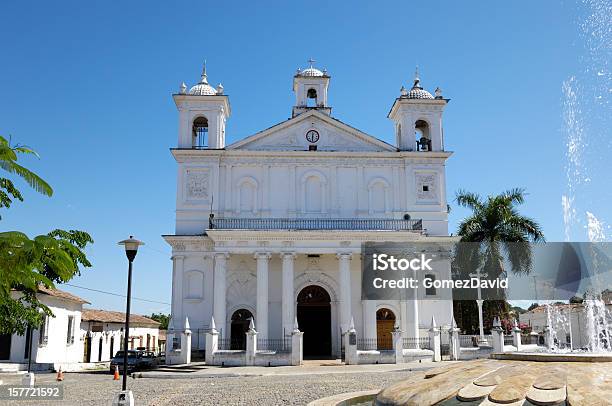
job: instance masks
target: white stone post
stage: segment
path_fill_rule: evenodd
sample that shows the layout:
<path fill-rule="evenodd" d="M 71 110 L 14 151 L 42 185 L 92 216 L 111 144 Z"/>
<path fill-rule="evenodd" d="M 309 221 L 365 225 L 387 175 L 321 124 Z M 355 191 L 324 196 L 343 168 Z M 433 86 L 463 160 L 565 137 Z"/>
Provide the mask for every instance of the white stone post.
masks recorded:
<path fill-rule="evenodd" d="M 257 279 L 256 296 L 257 294 L 256 305 L 257 323 L 259 330 L 259 335 L 264 339 L 268 337 L 268 305 L 269 301 L 268 296 L 268 277 L 270 253 L 256 253 L 255 257 L 257 261 Z"/>
<path fill-rule="evenodd" d="M 392 332 L 392 336 L 393 348 L 395 352 L 395 362 L 396 364 L 400 363 L 404 363 L 403 350 L 403 346 L 402 331 L 396 326 Z"/>
<path fill-rule="evenodd" d="M 191 346 L 192 336 L 191 338 L 192 333 L 190 329 L 190 325 L 187 317 L 186 316 L 184 326 L 184 330 L 181 334 L 181 355 L 180 353 L 181 364 L 190 364 L 191 360 L 191 353 L 192 349 Z"/>
<path fill-rule="evenodd" d="M 459 360 L 460 354 L 460 346 L 459 333 L 461 329 L 457 328 L 456 322 L 453 315 L 449 332 L 450 336 L 450 356 L 451 360 Z"/>
<path fill-rule="evenodd" d="M 479 344 L 485 343 L 484 333 L 483 314 L 483 300 L 479 299 L 475 302 L 477 302 L 478 311 L 479 323 Z M 478 287 L 478 294 L 480 298 L 481 290 L 480 292 L 480 287 Z"/>
<path fill-rule="evenodd" d="M 347 329 L 351 316 L 351 284 L 350 267 L 351 253 L 338 253 L 337 257 L 339 261 L 339 272 L 340 294 L 340 321 L 341 331 L 344 333 Z"/>
<path fill-rule="evenodd" d="M 294 265 L 295 253 L 286 252 L 281 254 L 282 260 L 282 318 L 283 336 L 287 335 L 292 331 L 293 321 L 295 317 L 294 312 L 295 305 L 294 292 Z"/>
<path fill-rule="evenodd" d="M 174 340 L 177 334 L 180 334 L 176 331 L 174 319 L 175 319 L 172 315 L 169 321 L 167 333 L 166 356 L 166 364 L 171 365 L 175 364 L 180 363 L 180 348 L 174 348 Z M 123 339 L 121 342 L 123 343 Z"/>
<path fill-rule="evenodd" d="M 521 330 L 519 327 L 518 322 L 515 318 L 515 321 L 514 326 L 512 331 L 513 333 L 513 343 L 516 348 L 517 351 L 520 351 L 522 346 L 521 339 Z"/>
<path fill-rule="evenodd" d="M 212 317 L 211 322 L 211 329 L 209 333 L 206 333 L 205 361 L 207 365 L 214 365 L 214 355 L 218 350 L 218 340 L 219 334 L 216 328 L 215 324 L 214 317 Z"/>
<path fill-rule="evenodd" d="M 292 333 L 291 366 L 297 366 L 302 365 L 303 361 L 303 332 L 299 331 L 298 325 L 297 318 L 295 318 L 294 327 Z"/>
<path fill-rule="evenodd" d="M 255 328 L 253 319 L 251 317 L 249 329 L 246 333 L 246 365 L 250 366 L 255 365 L 255 361 L 257 349 L 257 332 Z"/>
<path fill-rule="evenodd" d="M 419 320 L 418 297 L 418 287 L 413 288 L 412 307 L 412 330 L 409 332 L 411 333 L 415 343 L 415 349 L 420 349 L 419 340 L 420 333 L 419 328 Z M 417 280 L 416 276 L 416 272 L 417 271 L 413 270 L 413 279 Z"/>
<path fill-rule="evenodd" d="M 223 337 L 230 336 L 225 332 L 227 314 L 226 316 L 226 278 L 227 260 L 229 256 L 227 253 L 216 253 L 215 255 L 213 292 L 213 316 L 217 323 L 219 323 Z"/>
<path fill-rule="evenodd" d="M 354 365 L 358 364 L 357 347 L 357 338 L 356 331 L 354 327 L 354 323 L 352 317 L 348 329 L 343 337 L 344 341 L 345 353 L 345 365 Z"/>
<path fill-rule="evenodd" d="M 432 348 L 433 353 L 432 362 L 441 362 L 441 351 L 440 332 L 440 328 L 438 328 L 434 316 L 432 316 L 431 326 L 429 330 L 429 337 Z"/>
<path fill-rule="evenodd" d="M 498 317 L 494 317 L 492 332 L 493 344 L 493 348 L 494 352 L 500 353 L 504 353 L 504 332 L 501 326 L 501 323 Z"/>

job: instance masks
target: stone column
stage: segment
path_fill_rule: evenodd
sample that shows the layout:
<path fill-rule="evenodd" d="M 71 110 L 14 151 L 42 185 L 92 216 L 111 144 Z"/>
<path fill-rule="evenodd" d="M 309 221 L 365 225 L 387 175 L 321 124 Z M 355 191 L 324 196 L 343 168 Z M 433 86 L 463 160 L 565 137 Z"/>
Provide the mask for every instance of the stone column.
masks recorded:
<path fill-rule="evenodd" d="M 177 317 L 180 321 L 182 318 L 183 292 L 183 275 L 184 255 L 173 255 L 172 258 L 173 264 L 172 287 L 172 296 L 171 315 Z"/>
<path fill-rule="evenodd" d="M 337 256 L 339 263 L 340 306 L 340 321 L 341 331 L 344 332 L 347 330 L 352 315 L 351 308 L 351 286 L 350 267 L 351 253 L 338 253 Z"/>
<path fill-rule="evenodd" d="M 257 272 L 256 305 L 257 323 L 260 336 L 264 339 L 268 337 L 268 305 L 269 301 L 268 296 L 268 277 L 270 253 L 256 253 L 255 257 L 257 261 Z"/>
<path fill-rule="evenodd" d="M 294 265 L 295 253 L 287 253 L 281 253 L 282 261 L 282 319 L 283 335 L 289 335 L 293 328 L 293 322 L 295 317 L 294 312 L 295 308 L 294 289 Z"/>
<path fill-rule="evenodd" d="M 485 342 L 484 335 L 483 312 L 483 300 L 479 299 L 477 301 L 476 299 L 478 309 L 479 323 L 479 343 L 483 343 Z M 480 297 L 480 288 L 478 288 L 478 293 Z"/>
<path fill-rule="evenodd" d="M 370 300 L 362 300 L 362 304 L 363 318 L 362 316 L 363 323 L 364 339 L 377 339 L 376 324 L 376 301 Z"/>
<path fill-rule="evenodd" d="M 433 352 L 433 356 L 432 361 L 437 362 L 441 361 L 441 355 L 440 328 L 438 328 L 434 317 L 432 316 L 431 326 L 429 330 L 429 337 L 432 348 L 431 349 Z"/>
<path fill-rule="evenodd" d="M 229 258 L 229 254 L 225 253 L 215 253 L 214 276 L 214 286 L 213 309 L 213 317 L 221 329 L 222 338 L 229 338 L 229 332 L 226 332 L 226 287 L 226 282 L 227 260 Z"/>
<path fill-rule="evenodd" d="M 413 337 L 415 340 L 415 349 L 420 349 L 419 342 L 419 338 L 420 334 L 419 329 L 419 320 L 418 289 L 416 286 L 412 291 L 413 296 L 411 301 L 412 303 L 412 322 L 411 329 L 409 332 L 409 337 Z M 416 280 L 416 271 L 413 271 L 413 279 Z"/>

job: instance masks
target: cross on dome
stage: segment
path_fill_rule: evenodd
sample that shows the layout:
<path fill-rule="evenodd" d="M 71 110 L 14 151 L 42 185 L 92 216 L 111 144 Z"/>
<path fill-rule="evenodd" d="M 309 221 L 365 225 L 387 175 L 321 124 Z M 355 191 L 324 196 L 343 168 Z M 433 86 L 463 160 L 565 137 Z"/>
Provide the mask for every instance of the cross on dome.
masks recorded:
<path fill-rule="evenodd" d="M 207 77 L 206 60 L 204 60 L 203 69 L 202 68 L 201 78 L 200 82 L 194 86 L 189 90 L 189 95 L 209 96 L 218 94 L 222 94 L 215 90 L 208 82 Z"/>
<path fill-rule="evenodd" d="M 418 67 L 417 65 L 415 69 L 414 82 L 412 88 L 407 93 L 404 88 L 401 92 L 401 97 L 411 99 L 435 99 L 428 91 L 424 90 L 420 83 L 420 77 Z"/>
<path fill-rule="evenodd" d="M 301 76 L 314 77 L 322 77 L 326 75 L 325 72 L 318 69 L 314 67 L 314 63 L 317 61 L 312 58 L 308 58 L 307 62 L 310 66 L 302 71 L 298 68 L 297 75 Z"/>

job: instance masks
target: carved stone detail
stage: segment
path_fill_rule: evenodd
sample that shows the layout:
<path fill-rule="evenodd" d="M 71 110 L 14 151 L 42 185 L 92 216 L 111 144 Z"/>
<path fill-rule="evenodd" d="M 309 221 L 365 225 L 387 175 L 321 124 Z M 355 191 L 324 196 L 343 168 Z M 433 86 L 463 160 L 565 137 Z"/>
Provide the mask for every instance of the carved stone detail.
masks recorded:
<path fill-rule="evenodd" d="M 209 196 L 209 169 L 186 169 L 186 196 L 188 200 L 207 200 Z"/>

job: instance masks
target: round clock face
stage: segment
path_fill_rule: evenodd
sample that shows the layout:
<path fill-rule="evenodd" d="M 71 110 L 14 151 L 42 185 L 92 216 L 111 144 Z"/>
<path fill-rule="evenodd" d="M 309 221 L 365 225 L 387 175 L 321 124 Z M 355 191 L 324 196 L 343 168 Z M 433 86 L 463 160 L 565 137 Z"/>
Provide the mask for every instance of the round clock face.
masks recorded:
<path fill-rule="evenodd" d="M 306 137 L 307 141 L 311 143 L 316 143 L 319 139 L 319 133 L 315 130 L 309 130 L 308 132 L 307 130 Z"/>

